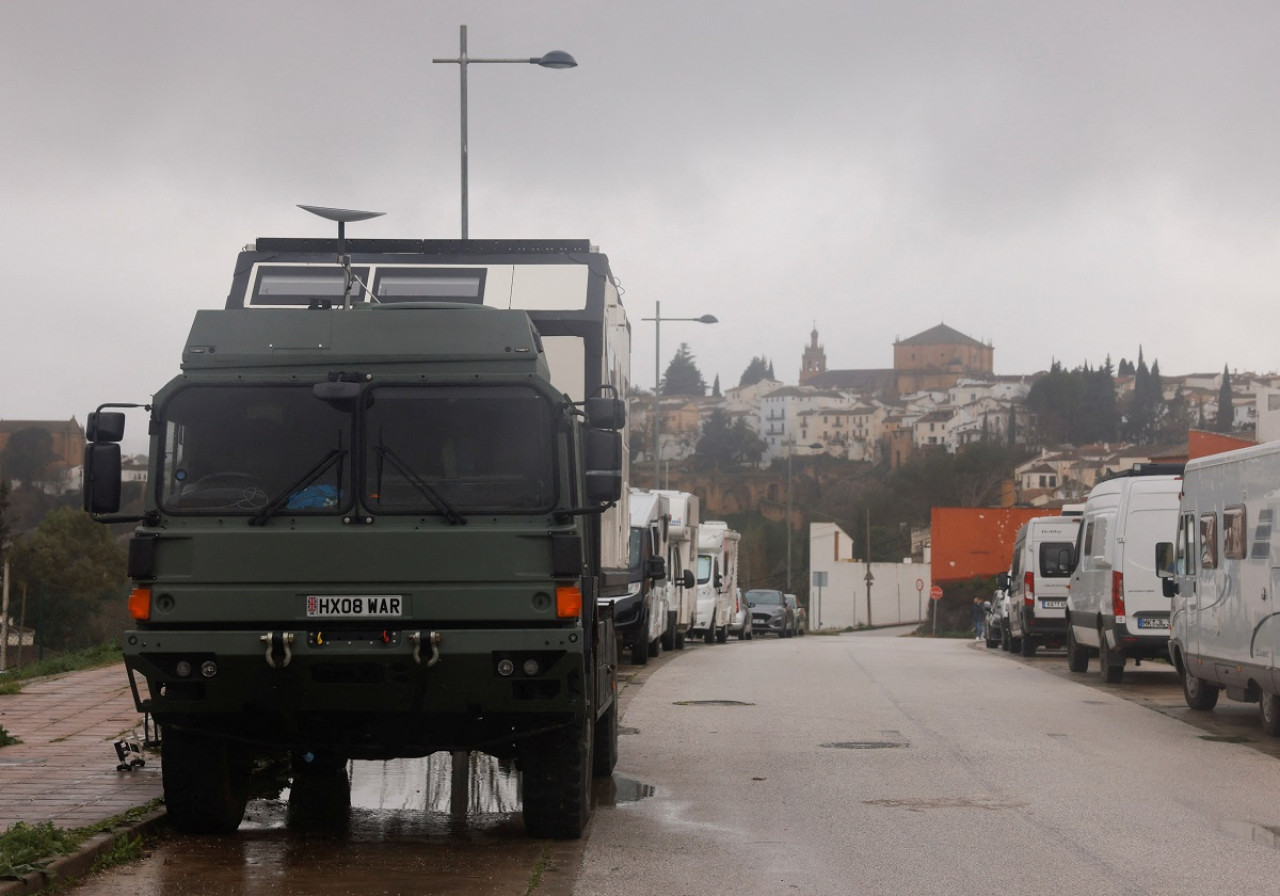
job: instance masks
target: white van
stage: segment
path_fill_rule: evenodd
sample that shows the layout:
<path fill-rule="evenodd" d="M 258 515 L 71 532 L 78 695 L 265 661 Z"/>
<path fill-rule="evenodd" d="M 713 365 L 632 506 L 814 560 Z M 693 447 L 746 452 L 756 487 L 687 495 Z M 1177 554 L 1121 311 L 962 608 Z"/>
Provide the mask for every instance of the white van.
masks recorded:
<path fill-rule="evenodd" d="M 699 498 L 691 493 L 673 490 L 653 490 L 653 494 L 664 496 L 667 500 L 669 516 L 666 571 L 668 618 L 661 645 L 665 649 L 684 649 L 686 636 L 693 625 L 696 607 L 696 582 L 694 572 L 697 560 L 700 507 Z"/>
<path fill-rule="evenodd" d="M 1137 464 L 1133 470 L 1094 486 L 1085 503 L 1067 601 L 1067 661 L 1071 672 L 1085 673 L 1090 657 L 1099 656 L 1102 681 L 1115 684 L 1122 679 L 1126 658 L 1140 663 L 1142 659 L 1167 657 L 1170 605 L 1156 571 L 1157 550 L 1171 551 L 1177 520 L 1183 468 L 1182 464 Z"/>
<path fill-rule="evenodd" d="M 689 635 L 701 634 L 707 644 L 726 642 L 736 608 L 739 533 L 729 529 L 726 522 L 710 520 L 701 523 L 698 536 L 697 593 L 695 619 Z"/>
<path fill-rule="evenodd" d="M 1232 700 L 1259 703 L 1262 726 L 1268 734 L 1280 735 L 1280 618 L 1280 594 L 1280 554 L 1276 521 L 1280 506 L 1280 442 L 1273 442 L 1190 461 L 1186 466 L 1173 560 L 1161 573 L 1172 602 L 1170 657 L 1183 678 L 1185 700 L 1192 709 L 1212 710 L 1221 690 Z"/>
<path fill-rule="evenodd" d="M 1081 516 L 1038 516 L 1021 525 L 1015 539 L 1010 573 L 1003 576 L 1000 584 L 1008 593 L 1008 615 L 1005 621 L 1009 649 L 1027 657 L 1033 656 L 1038 647 L 1060 647 L 1066 644 L 1066 606 L 1071 572 L 1075 564 L 1075 546 L 1080 528 Z"/>

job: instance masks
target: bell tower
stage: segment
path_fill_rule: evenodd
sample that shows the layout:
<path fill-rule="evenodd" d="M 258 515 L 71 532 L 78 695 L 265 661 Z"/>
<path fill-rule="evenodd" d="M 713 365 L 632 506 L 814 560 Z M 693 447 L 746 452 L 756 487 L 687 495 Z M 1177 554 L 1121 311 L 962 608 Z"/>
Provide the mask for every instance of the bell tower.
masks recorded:
<path fill-rule="evenodd" d="M 814 328 L 811 332 L 810 344 L 805 349 L 802 356 L 802 364 L 799 376 L 799 383 L 803 384 L 812 378 L 826 371 L 826 360 L 824 348 L 818 344 L 818 334 L 815 321 Z"/>

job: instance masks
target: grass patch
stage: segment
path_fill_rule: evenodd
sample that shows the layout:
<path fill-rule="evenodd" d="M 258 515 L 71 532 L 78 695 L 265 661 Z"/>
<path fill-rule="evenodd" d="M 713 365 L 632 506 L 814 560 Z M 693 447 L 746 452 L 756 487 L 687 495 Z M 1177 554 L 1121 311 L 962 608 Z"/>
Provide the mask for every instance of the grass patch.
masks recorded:
<path fill-rule="evenodd" d="M 122 648 L 116 644 L 105 644 L 99 646 L 47 658 L 43 660 L 11 669 L 0 678 L 0 695 L 10 695 L 19 693 L 23 681 L 69 672 L 99 668 L 117 663 L 122 660 Z"/>
<path fill-rule="evenodd" d="M 20 739 L 12 735 L 4 726 L 0 726 L 0 747 L 21 743 Z"/>
<path fill-rule="evenodd" d="M 550 858 L 550 846 L 544 846 L 542 853 L 538 861 L 534 867 L 529 880 L 529 885 L 526 891 L 526 896 L 534 893 L 540 886 L 544 872 L 548 866 Z"/>
<path fill-rule="evenodd" d="M 92 826 L 70 829 L 58 829 L 50 821 L 35 825 L 18 822 L 0 835 L 0 880 L 21 878 L 33 872 L 47 870 L 50 863 L 58 858 L 75 852 L 90 837 L 139 822 L 158 807 L 162 801 L 158 799 Z M 140 837 L 122 836 L 108 853 L 98 859 L 93 868 L 98 870 L 133 861 L 142 855 L 143 845 Z"/>

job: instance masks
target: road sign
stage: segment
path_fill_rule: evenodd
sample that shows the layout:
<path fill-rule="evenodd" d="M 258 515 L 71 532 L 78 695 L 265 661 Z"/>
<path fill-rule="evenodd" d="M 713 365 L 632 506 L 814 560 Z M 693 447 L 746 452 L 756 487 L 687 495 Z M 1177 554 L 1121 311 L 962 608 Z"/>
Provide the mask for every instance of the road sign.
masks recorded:
<path fill-rule="evenodd" d="M 915 585 L 917 591 L 922 591 L 924 587 L 924 583 L 922 579 L 917 578 Z"/>
<path fill-rule="evenodd" d="M 930 590 L 930 596 L 932 600 L 940 600 L 943 595 L 943 589 L 938 585 L 933 585 Z"/>

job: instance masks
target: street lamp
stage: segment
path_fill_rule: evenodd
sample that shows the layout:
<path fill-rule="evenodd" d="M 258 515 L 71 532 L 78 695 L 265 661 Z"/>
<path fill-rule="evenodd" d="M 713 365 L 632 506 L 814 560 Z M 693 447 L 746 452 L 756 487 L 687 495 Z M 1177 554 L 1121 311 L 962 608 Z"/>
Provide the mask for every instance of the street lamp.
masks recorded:
<path fill-rule="evenodd" d="M 699 317 L 662 317 L 660 311 L 660 301 L 655 301 L 655 315 L 651 318 L 642 318 L 643 322 L 652 320 L 655 324 L 655 378 L 654 401 L 653 440 L 654 489 L 660 488 L 660 463 L 659 459 L 660 445 L 659 439 L 660 427 L 660 381 L 661 377 L 660 334 L 661 321 L 674 321 L 697 322 L 705 324 L 714 324 L 719 322 L 715 315 L 705 314 Z"/>
<path fill-rule="evenodd" d="M 811 449 L 823 449 L 823 444 L 816 442 L 803 446 L 798 446 L 793 440 L 782 443 L 787 449 L 786 495 L 787 499 L 786 526 L 787 531 L 786 540 L 786 591 L 790 592 L 791 585 L 792 555 L 792 526 L 791 522 L 792 510 L 792 469 L 791 460 L 794 447 L 807 447 Z"/>
<path fill-rule="evenodd" d="M 441 58 L 432 59 L 432 63 L 448 63 L 457 64 L 460 70 L 461 104 L 461 236 L 464 240 L 469 238 L 468 216 L 468 141 L 467 118 L 467 65 L 474 63 L 515 63 L 532 64 L 553 69 L 564 69 L 577 67 L 576 60 L 567 52 L 554 50 L 535 58 L 468 58 L 467 53 L 467 25 L 460 25 L 460 53 L 457 59 Z"/>

